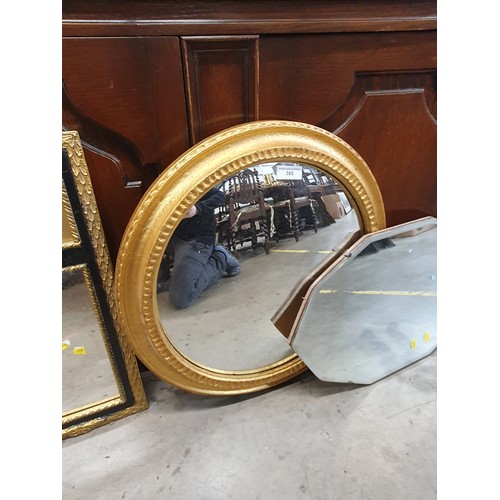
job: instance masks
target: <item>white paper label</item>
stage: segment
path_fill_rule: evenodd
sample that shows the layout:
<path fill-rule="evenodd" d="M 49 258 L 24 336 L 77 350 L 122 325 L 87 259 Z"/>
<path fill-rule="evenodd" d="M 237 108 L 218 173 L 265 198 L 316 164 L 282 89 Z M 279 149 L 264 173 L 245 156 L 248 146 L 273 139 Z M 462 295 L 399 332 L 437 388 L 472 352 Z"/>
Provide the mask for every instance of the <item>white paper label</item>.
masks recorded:
<path fill-rule="evenodd" d="M 302 167 L 294 165 L 276 165 L 276 178 L 279 180 L 302 180 Z"/>

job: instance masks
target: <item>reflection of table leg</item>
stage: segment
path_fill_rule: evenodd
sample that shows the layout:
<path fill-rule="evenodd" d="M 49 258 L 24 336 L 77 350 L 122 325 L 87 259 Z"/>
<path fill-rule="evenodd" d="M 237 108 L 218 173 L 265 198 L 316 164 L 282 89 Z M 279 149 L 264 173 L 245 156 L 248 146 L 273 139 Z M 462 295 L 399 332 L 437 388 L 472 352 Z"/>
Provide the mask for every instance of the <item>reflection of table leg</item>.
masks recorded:
<path fill-rule="evenodd" d="M 275 236 L 277 242 L 280 238 L 292 235 L 295 235 L 295 224 L 297 224 L 297 214 L 294 214 L 291 208 L 290 200 L 284 200 L 274 204 L 273 207 L 274 212 Z"/>
<path fill-rule="evenodd" d="M 313 229 L 316 234 L 317 230 L 318 221 L 315 208 L 316 200 L 303 197 L 300 198 L 291 198 L 292 203 L 293 223 L 296 241 L 298 241 L 299 237 L 302 233 L 302 230 Z"/>
<path fill-rule="evenodd" d="M 318 219 L 316 213 L 316 209 L 315 205 L 317 205 L 317 204 L 316 200 L 310 198 L 309 203 L 311 213 L 312 221 L 313 228 L 315 233 L 317 233 L 318 221 Z"/>
<path fill-rule="evenodd" d="M 217 227 L 216 231 L 217 237 L 217 243 L 218 243 L 229 248 L 230 242 L 230 231 L 229 220 L 226 220 L 221 221 L 217 222 Z"/>
<path fill-rule="evenodd" d="M 300 233 L 299 226 L 299 219 L 297 210 L 294 210 L 292 214 L 292 225 L 293 235 L 296 241 L 298 242 L 300 237 L 301 231 Z"/>
<path fill-rule="evenodd" d="M 302 230 L 309 229 L 313 229 L 317 234 L 317 228 L 320 224 L 316 212 L 317 201 L 312 199 L 300 198 L 298 202 L 296 198 L 291 198 L 274 204 L 276 232 L 275 238 L 278 242 L 280 237 L 293 236 L 298 243 Z"/>
<path fill-rule="evenodd" d="M 312 196 L 316 204 L 317 209 L 316 210 L 316 215 L 318 222 L 320 226 L 327 226 L 336 223 L 335 219 L 329 214 L 323 201 L 320 193 L 312 193 Z"/>

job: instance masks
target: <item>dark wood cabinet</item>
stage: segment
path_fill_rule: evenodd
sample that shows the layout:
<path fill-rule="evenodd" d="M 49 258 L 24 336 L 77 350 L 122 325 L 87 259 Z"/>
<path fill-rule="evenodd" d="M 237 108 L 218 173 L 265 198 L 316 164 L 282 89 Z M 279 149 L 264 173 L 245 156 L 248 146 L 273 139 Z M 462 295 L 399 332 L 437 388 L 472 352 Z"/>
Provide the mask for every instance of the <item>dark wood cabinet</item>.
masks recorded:
<path fill-rule="evenodd" d="M 337 134 L 355 148 L 372 169 L 382 191 L 389 226 L 436 213 L 437 23 L 435 1 L 212 1 L 63 1 L 62 12 L 63 127 L 80 133 L 112 259 L 116 257 L 125 226 L 149 184 L 178 156 L 199 140 L 230 126 L 254 120 L 280 119 L 307 122 Z"/>

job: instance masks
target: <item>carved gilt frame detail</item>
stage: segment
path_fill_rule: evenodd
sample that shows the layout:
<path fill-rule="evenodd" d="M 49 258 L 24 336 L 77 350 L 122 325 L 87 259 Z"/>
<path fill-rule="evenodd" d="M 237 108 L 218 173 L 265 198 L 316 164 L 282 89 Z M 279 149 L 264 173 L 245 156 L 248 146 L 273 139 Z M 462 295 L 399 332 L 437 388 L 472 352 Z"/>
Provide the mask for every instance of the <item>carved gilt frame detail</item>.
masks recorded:
<path fill-rule="evenodd" d="M 103 290 L 105 294 L 107 307 L 112 319 L 112 330 L 104 324 L 101 307 L 96 297 L 95 284 L 89 272 L 87 263 L 63 267 L 63 272 L 78 269 L 83 270 L 86 283 L 101 331 L 105 347 L 117 386 L 117 396 L 65 412 L 62 416 L 62 439 L 74 437 L 147 408 L 148 406 L 136 358 L 126 337 L 120 329 L 114 291 L 114 272 L 105 239 L 90 177 L 78 131 L 62 131 L 62 147 L 68 158 L 75 187 L 89 237 Z M 72 241 L 63 242 L 62 250 L 69 250 L 83 246 L 82 237 L 79 233 L 66 187 L 63 181 L 62 190 L 63 212 L 67 216 L 72 235 Z M 125 386 L 130 387 L 128 396 Z"/>
<path fill-rule="evenodd" d="M 187 358 L 174 347 L 160 321 L 156 297 L 156 280 L 162 255 L 173 232 L 190 206 L 211 188 L 238 171 L 261 163 L 277 161 L 304 163 L 330 175 L 341 185 L 359 217 L 362 235 L 385 228 L 385 213 L 381 193 L 372 172 L 357 152 L 340 138 L 320 128 L 299 122 L 279 121 L 257 121 L 229 128 L 210 137 L 193 146 L 169 166 L 150 187 L 136 209 L 126 229 L 118 255 L 116 270 L 116 296 L 121 326 L 139 359 L 157 376 L 168 383 L 193 393 L 211 395 L 241 394 L 264 390 L 288 380 L 308 369 L 295 353 L 271 365 L 243 371 L 224 371 L 201 365 Z"/>

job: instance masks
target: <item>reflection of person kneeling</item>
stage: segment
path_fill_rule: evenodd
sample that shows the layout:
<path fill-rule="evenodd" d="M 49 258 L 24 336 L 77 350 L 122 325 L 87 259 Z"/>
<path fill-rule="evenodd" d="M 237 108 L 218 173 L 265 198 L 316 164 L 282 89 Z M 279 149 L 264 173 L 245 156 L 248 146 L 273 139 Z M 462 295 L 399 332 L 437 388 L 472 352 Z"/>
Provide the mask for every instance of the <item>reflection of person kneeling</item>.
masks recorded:
<path fill-rule="evenodd" d="M 225 194 L 217 188 L 212 188 L 193 206 L 187 212 L 172 236 L 165 252 L 174 257 L 173 267 L 169 287 L 170 301 L 175 307 L 184 308 L 190 306 L 200 295 L 204 291 L 225 274 L 229 276 L 235 276 L 240 273 L 240 265 L 237 259 L 222 245 L 215 245 L 216 237 L 216 223 L 214 210 L 225 204 Z M 168 259 L 164 259 L 164 263 L 168 266 Z"/>

